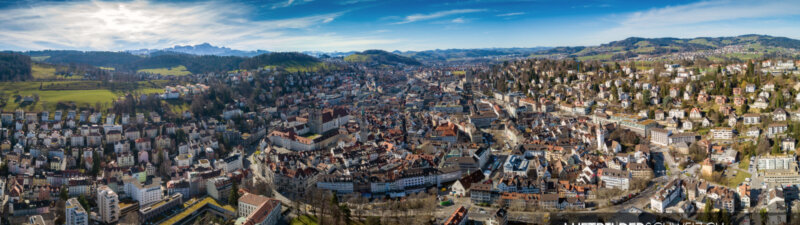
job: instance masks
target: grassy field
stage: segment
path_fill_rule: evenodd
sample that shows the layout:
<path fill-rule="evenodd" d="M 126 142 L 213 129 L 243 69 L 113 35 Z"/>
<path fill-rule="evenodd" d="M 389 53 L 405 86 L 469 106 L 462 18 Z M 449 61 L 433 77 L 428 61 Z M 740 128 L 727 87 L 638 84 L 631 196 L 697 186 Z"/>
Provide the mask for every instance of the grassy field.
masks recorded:
<path fill-rule="evenodd" d="M 116 69 L 113 67 L 98 67 L 98 68 L 104 70 L 113 71 Z"/>
<path fill-rule="evenodd" d="M 33 63 L 31 67 L 31 71 L 34 78 L 35 79 L 54 79 L 58 76 L 55 75 L 55 68 L 53 67 L 49 67 L 40 65 L 36 63 Z"/>
<path fill-rule="evenodd" d="M 706 39 L 699 38 L 701 39 L 694 39 L 689 41 L 689 43 L 693 43 L 698 44 L 705 45 L 713 47 L 717 47 L 716 45 L 710 42 Z"/>
<path fill-rule="evenodd" d="M 110 87 L 104 87 L 100 82 L 94 81 L 57 81 L 55 82 L 0 82 L 0 96 L 7 98 L 6 105 L 1 108 L 5 111 L 12 111 L 18 108 L 22 108 L 28 111 L 54 110 L 59 102 L 66 103 L 73 103 L 79 107 L 94 107 L 99 103 L 102 108 L 106 109 L 111 106 L 112 101 L 128 93 L 145 94 L 159 93 L 163 91 L 163 87 L 168 83 L 165 81 L 152 81 L 115 85 L 115 89 L 110 89 Z M 38 96 L 39 100 L 33 103 L 27 103 L 20 101 L 16 101 L 15 96 Z"/>
<path fill-rule="evenodd" d="M 315 216 L 303 215 L 300 216 L 295 218 L 294 218 L 291 220 L 290 225 L 316 225 L 318 224 L 317 220 Z"/>
<path fill-rule="evenodd" d="M 145 69 L 141 69 L 136 72 L 141 73 L 151 73 L 164 75 L 173 76 L 183 76 L 191 74 L 192 73 L 188 71 L 185 66 L 182 65 L 170 68 L 163 68 Z"/>
<path fill-rule="evenodd" d="M 49 56 L 38 56 L 34 57 L 31 57 L 31 60 L 39 62 L 41 62 L 51 57 Z"/>
<path fill-rule="evenodd" d="M 31 67 L 32 75 L 34 79 L 41 80 L 51 80 L 55 79 L 74 80 L 78 80 L 83 78 L 83 75 L 63 76 L 56 74 L 56 68 L 50 65 L 44 65 L 36 63 L 33 63 Z"/>
<path fill-rule="evenodd" d="M 649 53 L 655 51 L 655 47 L 650 46 L 648 47 L 641 47 L 634 50 L 635 53 Z"/>
<path fill-rule="evenodd" d="M 348 62 L 366 62 L 369 60 L 369 56 L 361 54 L 352 54 L 345 57 L 344 60 Z"/>
<path fill-rule="evenodd" d="M 166 104 L 173 113 L 178 114 L 182 113 L 190 109 L 190 104 L 180 100 L 166 100 Z"/>
<path fill-rule="evenodd" d="M 738 171 L 735 177 L 731 179 L 728 180 L 726 186 L 733 188 L 737 187 L 740 184 L 746 180 L 744 179 L 751 177 L 751 174 L 746 172 L 743 170 L 738 170 Z"/>
<path fill-rule="evenodd" d="M 310 66 L 298 66 L 284 67 L 283 69 L 288 72 L 292 73 L 301 72 L 315 72 L 324 69 L 328 69 L 330 66 L 322 62 L 320 62 Z"/>
<path fill-rule="evenodd" d="M 612 54 L 608 53 L 610 54 L 602 54 L 587 56 L 582 56 L 576 58 L 581 61 L 594 60 L 610 60 L 612 56 Z"/>
<path fill-rule="evenodd" d="M 310 215 L 301 215 L 301 216 L 293 218 L 289 223 L 291 225 L 317 225 L 318 223 L 316 216 Z M 363 225 L 364 223 L 360 221 L 353 221 L 349 222 L 349 225 Z"/>
<path fill-rule="evenodd" d="M 744 158 L 743 156 L 741 161 L 740 159 L 739 168 L 739 169 L 746 170 L 749 168 L 750 160 L 748 156 L 747 158 L 746 154 Z"/>

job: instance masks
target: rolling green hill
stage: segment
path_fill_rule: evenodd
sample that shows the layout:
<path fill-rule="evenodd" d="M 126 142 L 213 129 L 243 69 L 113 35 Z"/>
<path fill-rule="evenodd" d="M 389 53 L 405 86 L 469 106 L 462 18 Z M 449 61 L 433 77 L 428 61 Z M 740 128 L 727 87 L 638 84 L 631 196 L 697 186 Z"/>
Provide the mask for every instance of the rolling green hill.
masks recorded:
<path fill-rule="evenodd" d="M 559 47 L 531 54 L 531 57 L 546 57 L 553 56 L 572 57 L 582 60 L 598 60 L 621 59 L 644 55 L 656 56 L 673 53 L 712 50 L 728 46 L 737 45 L 741 46 L 746 50 L 750 52 L 756 52 L 763 54 L 775 52 L 781 49 L 800 49 L 800 40 L 762 35 L 744 35 L 733 37 L 702 37 L 686 39 L 672 38 L 646 38 L 634 37 L 595 46 Z"/>
<path fill-rule="evenodd" d="M 244 60 L 239 66 L 240 69 L 274 68 L 282 69 L 289 72 L 294 72 L 315 71 L 327 67 L 323 62 L 316 58 L 305 54 L 294 52 L 278 52 L 274 53 L 269 53 L 263 54 Z"/>
<path fill-rule="evenodd" d="M 367 50 L 362 52 L 352 54 L 344 58 L 345 61 L 355 63 L 361 63 L 379 65 L 391 65 L 391 66 L 403 64 L 408 65 L 420 65 L 421 63 L 415 59 L 381 50 Z"/>
<path fill-rule="evenodd" d="M 520 56 L 525 56 L 540 51 L 550 49 L 549 47 L 536 47 L 532 48 L 498 48 L 476 49 L 441 49 L 421 51 L 395 52 L 401 55 L 413 58 L 422 61 L 446 61 L 463 60 L 487 57 L 494 57 L 511 56 L 515 55 Z"/>

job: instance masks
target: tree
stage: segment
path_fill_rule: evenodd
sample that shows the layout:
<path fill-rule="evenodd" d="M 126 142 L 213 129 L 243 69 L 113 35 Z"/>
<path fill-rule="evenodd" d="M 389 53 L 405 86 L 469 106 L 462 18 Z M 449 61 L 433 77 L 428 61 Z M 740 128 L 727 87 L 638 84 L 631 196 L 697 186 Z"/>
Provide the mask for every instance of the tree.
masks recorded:
<path fill-rule="evenodd" d="M 66 201 L 64 200 L 57 200 L 56 203 L 55 210 L 54 210 L 57 217 L 55 221 L 53 222 L 56 224 L 64 224 L 65 222 L 66 217 L 65 210 L 65 205 Z"/>
<path fill-rule="evenodd" d="M 731 221 L 731 216 L 729 212 L 725 209 L 722 209 L 720 212 L 721 216 L 720 214 L 718 221 L 719 222 L 722 224 L 732 224 Z"/>
<path fill-rule="evenodd" d="M 62 200 L 66 201 L 69 197 L 69 193 L 68 189 L 66 185 L 62 186 L 60 191 L 60 195 L 59 195 L 61 199 Z"/>
<path fill-rule="evenodd" d="M 651 95 L 649 90 L 644 90 L 640 93 L 642 93 L 642 98 L 640 104 L 643 106 L 645 106 L 649 105 L 650 101 L 650 97 Z"/>
<path fill-rule="evenodd" d="M 715 219 L 714 220 L 713 207 L 714 204 L 713 200 L 709 199 L 708 199 L 704 206 L 703 213 L 697 218 L 703 221 L 709 222 L 713 222 Z"/>
<path fill-rule="evenodd" d="M 381 222 L 379 217 L 373 216 L 369 216 L 365 221 L 364 225 L 381 225 Z"/>
<path fill-rule="evenodd" d="M 695 142 L 690 145 L 689 149 L 689 153 L 693 162 L 700 162 L 706 158 L 708 154 L 705 149 L 702 148 L 698 142 Z"/>
<path fill-rule="evenodd" d="M 9 171 L 7 160 L 4 159 L 1 165 L 0 166 L 0 176 L 4 176 L 8 175 Z"/>
<path fill-rule="evenodd" d="M 82 195 L 78 197 L 78 200 L 81 205 L 84 209 L 88 210 L 90 209 L 90 205 L 88 200 L 86 199 L 84 195 Z"/>
<path fill-rule="evenodd" d="M 240 197 L 238 192 L 239 190 L 238 186 L 236 182 L 233 182 L 232 187 L 231 193 L 230 193 L 228 201 L 230 205 L 234 206 L 238 206 L 238 198 Z"/>
<path fill-rule="evenodd" d="M 757 149 L 756 147 L 757 154 L 762 155 L 764 155 L 770 152 L 770 145 L 769 140 L 766 138 L 767 137 L 762 135 L 762 137 L 758 142 Z"/>
<path fill-rule="evenodd" d="M 91 172 L 93 176 L 97 176 L 101 167 L 101 160 L 99 154 L 95 151 L 96 152 L 93 152 L 92 160 L 93 158 L 92 164 L 92 168 Z"/>
<path fill-rule="evenodd" d="M 347 205 L 348 204 L 342 204 L 338 207 L 341 212 L 345 221 L 345 224 L 350 224 L 351 222 L 351 213 L 352 213 L 350 209 Z"/>
<path fill-rule="evenodd" d="M 780 148 L 779 143 L 775 142 L 777 143 L 773 144 L 771 154 L 776 155 L 778 155 L 782 153 L 781 149 Z"/>

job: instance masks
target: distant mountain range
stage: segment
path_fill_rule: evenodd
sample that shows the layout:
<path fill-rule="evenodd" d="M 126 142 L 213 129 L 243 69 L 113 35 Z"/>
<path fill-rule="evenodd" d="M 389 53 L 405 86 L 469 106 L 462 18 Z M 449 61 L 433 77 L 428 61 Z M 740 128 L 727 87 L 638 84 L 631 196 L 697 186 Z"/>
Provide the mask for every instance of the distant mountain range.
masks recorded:
<path fill-rule="evenodd" d="M 757 59 L 763 57 L 797 57 L 800 53 L 800 40 L 762 35 L 744 35 L 733 37 L 703 37 L 683 39 L 677 38 L 644 38 L 634 37 L 595 46 L 515 48 L 459 49 L 416 51 L 399 51 L 369 50 L 361 52 L 310 52 L 296 53 L 257 51 L 246 51 L 214 46 L 207 43 L 191 46 L 178 46 L 162 49 L 145 49 L 119 52 L 101 51 L 47 50 L 42 51 L 4 52 L 27 56 L 21 58 L 16 56 L 0 57 L 0 65 L 22 65 L 1 73 L 5 80 L 26 79 L 25 76 L 10 76 L 9 74 L 30 74 L 22 70 L 30 59 L 38 63 L 61 64 L 82 64 L 110 68 L 114 68 L 118 71 L 136 71 L 144 69 L 166 68 L 185 66 L 191 73 L 223 72 L 245 69 L 271 67 L 292 72 L 313 71 L 333 68 L 322 59 L 341 57 L 344 61 L 357 64 L 382 66 L 407 65 L 419 65 L 424 62 L 477 61 L 494 62 L 524 57 L 563 58 L 574 58 L 578 60 L 622 60 L 641 56 L 653 58 L 658 57 L 671 57 L 678 53 L 686 53 L 716 61 Z"/>
<path fill-rule="evenodd" d="M 185 46 L 177 45 L 171 48 L 157 49 L 151 49 L 129 50 L 125 52 L 137 55 L 146 55 L 159 54 L 159 52 L 168 52 L 181 53 L 195 55 L 206 55 L 227 56 L 231 56 L 250 57 L 267 53 L 270 51 L 262 50 L 251 51 L 235 50 L 230 48 L 214 46 L 208 43 L 202 43 L 204 44 L 194 45 L 195 46 L 187 45 Z"/>
<path fill-rule="evenodd" d="M 442 49 L 419 51 L 398 51 L 396 50 L 391 53 L 412 58 L 421 61 L 441 61 L 470 59 L 492 57 L 515 56 L 526 56 L 539 51 L 551 49 L 550 47 L 536 47 L 532 48 L 494 48 L 472 49 Z M 167 54 L 178 53 L 194 55 L 236 56 L 243 57 L 252 57 L 271 52 L 264 50 L 248 51 L 231 49 L 231 48 L 215 46 L 208 43 L 198 44 L 193 46 L 189 45 L 184 46 L 178 45 L 170 48 L 158 49 L 150 49 L 128 50 L 124 52 L 136 55 L 148 55 L 153 56 Z M 357 51 L 337 52 L 311 51 L 305 51 L 301 53 L 316 57 L 345 57 L 362 52 Z"/>

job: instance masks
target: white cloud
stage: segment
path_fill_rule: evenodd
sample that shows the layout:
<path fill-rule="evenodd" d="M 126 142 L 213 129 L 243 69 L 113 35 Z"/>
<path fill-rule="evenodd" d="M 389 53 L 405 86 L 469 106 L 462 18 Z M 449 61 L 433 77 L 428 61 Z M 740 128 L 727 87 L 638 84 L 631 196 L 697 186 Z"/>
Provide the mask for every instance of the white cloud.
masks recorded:
<path fill-rule="evenodd" d="M 303 17 L 267 20 L 254 20 L 243 16 L 252 14 L 249 6 L 232 3 L 204 2 L 182 3 L 160 3 L 145 1 L 121 2 L 109 2 L 93 1 L 89 2 L 44 3 L 28 8 L 16 8 L 0 10 L 0 46 L 17 50 L 56 49 L 101 50 L 118 50 L 167 47 L 179 44 L 194 44 L 206 42 L 241 49 L 289 49 L 300 50 L 304 46 L 315 46 L 356 44 L 356 41 L 337 43 L 318 38 L 309 38 L 322 26 L 345 14 L 341 12 L 307 16 Z M 366 43 L 378 43 L 386 40 L 376 38 L 355 37 L 327 34 L 331 40 L 356 40 Z M 315 41 L 313 44 L 293 40 Z M 273 44 L 291 44 L 278 46 Z"/>
<path fill-rule="evenodd" d="M 610 24 L 617 24 L 608 29 L 600 30 L 588 38 L 584 38 L 582 44 L 600 44 L 598 43 L 587 43 L 587 41 L 602 43 L 634 36 L 641 37 L 670 37 L 687 38 L 705 36 L 730 36 L 754 33 L 793 37 L 800 37 L 797 28 L 799 22 L 790 18 L 800 15 L 800 3 L 782 0 L 757 1 L 749 0 L 734 1 L 724 0 L 713 0 L 681 5 L 663 7 L 621 15 L 616 15 L 606 18 Z"/>
<path fill-rule="evenodd" d="M 453 23 L 465 23 L 466 21 L 462 18 L 457 18 L 450 21 Z"/>
<path fill-rule="evenodd" d="M 275 9 L 289 7 L 295 5 L 305 4 L 306 3 L 314 1 L 312 0 L 284 0 L 286 1 L 276 3 L 270 8 Z"/>
<path fill-rule="evenodd" d="M 374 0 L 346 0 L 339 3 L 339 4 L 344 5 L 359 4 L 357 3 L 372 2 L 376 0 Z"/>
<path fill-rule="evenodd" d="M 428 14 L 415 14 L 407 16 L 401 21 L 394 24 L 403 24 L 426 20 L 435 19 L 448 16 L 462 14 L 479 12 L 486 11 L 485 9 L 458 9 L 454 10 L 441 11 Z"/>
<path fill-rule="evenodd" d="M 495 16 L 503 17 L 507 17 L 520 15 L 524 15 L 526 13 L 522 12 L 511 12 L 513 13 L 509 13 L 499 14 Z"/>
<path fill-rule="evenodd" d="M 730 1 L 724 0 L 722 1 L 705 1 L 684 5 L 668 7 L 633 13 L 627 19 L 622 22 L 623 25 L 628 26 L 680 25 L 729 20 L 759 18 L 792 15 L 796 15 L 800 14 L 800 6 L 797 2 L 783 1 Z"/>

